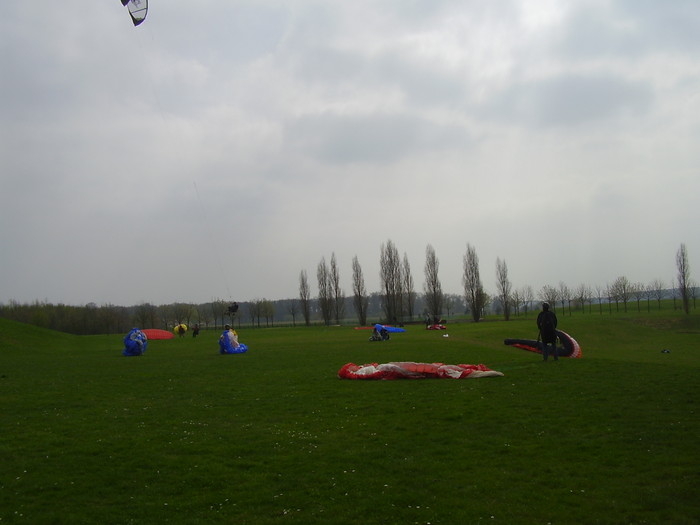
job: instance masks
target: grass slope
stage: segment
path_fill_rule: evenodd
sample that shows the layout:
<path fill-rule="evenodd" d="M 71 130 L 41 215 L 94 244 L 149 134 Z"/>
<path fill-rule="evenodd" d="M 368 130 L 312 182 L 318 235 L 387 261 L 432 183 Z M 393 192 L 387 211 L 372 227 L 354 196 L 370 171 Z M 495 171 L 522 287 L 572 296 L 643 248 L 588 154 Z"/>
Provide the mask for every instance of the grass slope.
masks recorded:
<path fill-rule="evenodd" d="M 384 343 L 367 343 L 368 332 L 345 327 L 241 330 L 240 339 L 251 347 L 247 354 L 219 356 L 215 332 L 203 332 L 200 337 L 150 342 L 145 357 L 122 358 L 120 336 L 70 336 L 0 319 L 0 523 L 135 523 L 337 524 L 600 523 L 697 523 L 700 517 L 697 437 L 700 433 L 697 411 L 700 328 L 698 316 L 643 314 L 624 316 L 580 315 L 560 318 L 560 325 L 582 344 L 584 359 L 542 363 L 538 355 L 502 345 L 505 337 L 534 338 L 533 319 L 449 326 L 449 338 L 416 326 Z M 369 382 L 338 380 L 335 373 L 345 363 L 387 362 L 395 359 L 483 364 L 506 373 L 504 378 Z"/>

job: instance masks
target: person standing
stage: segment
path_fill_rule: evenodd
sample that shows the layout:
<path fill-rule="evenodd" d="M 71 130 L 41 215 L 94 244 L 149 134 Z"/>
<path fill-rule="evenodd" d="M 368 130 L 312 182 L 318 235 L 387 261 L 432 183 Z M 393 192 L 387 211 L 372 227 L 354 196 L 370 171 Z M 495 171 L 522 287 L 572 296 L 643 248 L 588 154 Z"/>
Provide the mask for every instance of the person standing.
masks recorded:
<path fill-rule="evenodd" d="M 550 310 L 550 305 L 546 301 L 542 305 L 542 311 L 538 314 L 537 321 L 537 325 L 542 343 L 543 360 L 547 361 L 551 350 L 554 360 L 558 360 L 558 354 L 556 346 L 557 334 L 556 336 L 557 318 L 554 312 Z"/>

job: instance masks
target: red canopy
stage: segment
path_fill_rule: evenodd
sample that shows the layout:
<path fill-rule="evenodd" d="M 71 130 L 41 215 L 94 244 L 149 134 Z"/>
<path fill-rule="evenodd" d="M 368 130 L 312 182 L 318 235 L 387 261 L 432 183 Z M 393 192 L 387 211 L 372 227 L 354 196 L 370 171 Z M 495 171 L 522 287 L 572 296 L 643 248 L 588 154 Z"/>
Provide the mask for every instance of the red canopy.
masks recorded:
<path fill-rule="evenodd" d="M 147 336 L 149 340 L 167 339 L 171 339 L 175 336 L 172 332 L 165 330 L 159 329 L 155 329 L 143 329 L 142 332 Z"/>

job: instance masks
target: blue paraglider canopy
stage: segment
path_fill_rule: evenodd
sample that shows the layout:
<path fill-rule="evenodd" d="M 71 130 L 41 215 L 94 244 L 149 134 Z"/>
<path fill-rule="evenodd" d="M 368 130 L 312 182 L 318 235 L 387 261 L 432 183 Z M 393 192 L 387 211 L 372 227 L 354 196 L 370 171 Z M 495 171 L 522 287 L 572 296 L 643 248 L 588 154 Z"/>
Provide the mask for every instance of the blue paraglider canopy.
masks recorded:
<path fill-rule="evenodd" d="M 238 342 L 237 333 L 227 325 L 225 330 L 221 335 L 219 339 L 220 354 L 234 354 L 245 353 L 248 349 L 247 345 Z"/>
<path fill-rule="evenodd" d="M 376 330 L 381 332 L 382 328 L 388 332 L 393 333 L 401 333 L 407 331 L 403 328 L 395 327 L 389 325 L 375 324 L 375 326 Z"/>
<path fill-rule="evenodd" d="M 147 348 L 148 340 L 147 335 L 137 328 L 133 328 L 124 338 L 124 344 L 125 348 L 122 352 L 124 356 L 139 356 L 144 354 Z"/>

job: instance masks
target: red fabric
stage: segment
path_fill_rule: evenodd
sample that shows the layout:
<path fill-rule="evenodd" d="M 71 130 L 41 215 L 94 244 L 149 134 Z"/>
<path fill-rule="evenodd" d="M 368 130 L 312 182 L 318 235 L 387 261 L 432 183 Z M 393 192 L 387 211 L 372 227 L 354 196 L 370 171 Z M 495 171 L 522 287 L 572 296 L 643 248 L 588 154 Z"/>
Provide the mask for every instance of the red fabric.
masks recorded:
<path fill-rule="evenodd" d="M 149 340 L 170 339 L 174 337 L 173 333 L 169 331 L 158 329 L 143 329 L 142 332 L 147 336 Z"/>
<path fill-rule="evenodd" d="M 363 380 L 383 380 L 406 379 L 441 378 L 463 379 L 468 377 L 474 372 L 489 372 L 493 375 L 503 375 L 499 372 L 494 371 L 482 364 L 476 365 L 468 364 L 448 365 L 441 363 L 390 362 L 383 364 L 372 363 L 359 366 L 353 363 L 348 363 L 342 366 L 338 373 L 338 377 L 342 379 Z"/>

